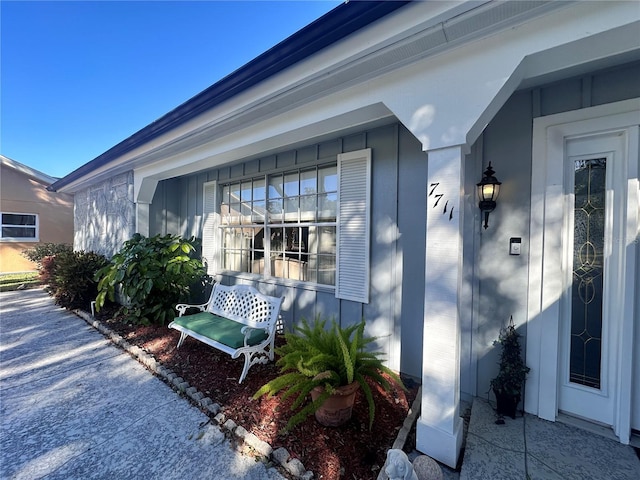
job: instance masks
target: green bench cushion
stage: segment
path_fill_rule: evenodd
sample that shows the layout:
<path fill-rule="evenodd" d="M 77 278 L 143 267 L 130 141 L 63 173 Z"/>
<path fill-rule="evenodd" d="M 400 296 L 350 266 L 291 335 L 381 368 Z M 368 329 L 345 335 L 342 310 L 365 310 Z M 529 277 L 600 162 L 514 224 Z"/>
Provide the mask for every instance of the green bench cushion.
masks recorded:
<path fill-rule="evenodd" d="M 239 348 L 244 346 L 244 335 L 240 332 L 244 325 L 226 318 L 214 315 L 208 312 L 202 312 L 195 314 L 182 316 L 174 319 L 175 324 L 235 349 Z M 268 336 L 267 331 L 260 329 L 252 329 L 249 336 L 248 345 L 255 345 L 265 340 Z"/>

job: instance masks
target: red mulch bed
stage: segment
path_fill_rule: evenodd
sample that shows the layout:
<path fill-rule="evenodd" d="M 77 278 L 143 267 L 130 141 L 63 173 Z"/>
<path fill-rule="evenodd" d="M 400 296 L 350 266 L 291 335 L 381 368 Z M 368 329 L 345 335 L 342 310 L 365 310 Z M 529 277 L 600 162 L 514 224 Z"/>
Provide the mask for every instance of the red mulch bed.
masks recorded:
<path fill-rule="evenodd" d="M 102 321 L 132 344 L 140 347 L 152 355 L 161 363 L 221 406 L 224 415 L 275 448 L 285 447 L 293 458 L 298 458 L 317 479 L 332 480 L 359 480 L 376 479 L 386 459 L 386 452 L 391 447 L 417 393 L 418 386 L 409 379 L 405 382 L 411 388 L 406 392 L 398 388 L 386 393 L 377 386 L 372 386 L 376 405 L 375 418 L 372 430 L 368 429 L 368 413 L 366 401 L 361 393 L 357 394 L 352 418 L 346 425 L 336 428 L 322 427 L 312 415 L 286 435 L 280 434 L 290 416 L 290 400 L 281 403 L 279 396 L 252 400 L 253 394 L 265 383 L 280 374 L 274 363 L 253 366 L 242 384 L 238 384 L 244 359 L 234 359 L 194 339 L 188 339 L 180 349 L 176 349 L 179 333 L 166 327 L 150 327 L 132 326 L 111 318 L 102 311 Z M 284 340 L 279 337 L 276 344 Z"/>

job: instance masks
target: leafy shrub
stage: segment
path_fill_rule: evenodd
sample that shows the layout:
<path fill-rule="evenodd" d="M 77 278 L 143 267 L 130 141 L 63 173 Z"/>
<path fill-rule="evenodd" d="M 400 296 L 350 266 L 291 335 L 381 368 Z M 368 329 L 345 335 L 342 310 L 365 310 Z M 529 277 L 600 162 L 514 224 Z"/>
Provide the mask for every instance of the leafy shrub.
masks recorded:
<path fill-rule="evenodd" d="M 43 259 L 61 253 L 72 253 L 73 249 L 71 245 L 62 243 L 57 244 L 55 243 L 43 243 L 21 252 L 22 256 L 35 263 L 40 270 Z"/>
<path fill-rule="evenodd" d="M 114 301 L 118 292 L 124 296 L 124 303 L 119 312 L 126 316 L 129 321 L 135 324 L 155 324 L 164 325 L 172 321 L 175 316 L 174 306 L 182 300 L 188 298 L 190 285 L 198 281 L 204 273 L 203 263 L 194 257 L 196 238 L 185 240 L 175 235 L 156 236 L 148 238 L 136 233 L 112 259 L 110 264 L 99 271 L 95 277 L 98 282 L 98 294 L 96 298 L 96 309 L 101 309 L 107 299 Z"/>
<path fill-rule="evenodd" d="M 292 396 L 296 397 L 290 409 L 298 411 L 288 421 L 285 431 L 292 429 L 309 415 L 316 412 L 337 388 L 357 381 L 365 395 L 369 410 L 369 430 L 373 425 L 375 409 L 374 398 L 367 379 L 379 384 L 386 390 L 390 390 L 391 384 L 382 374 L 387 374 L 401 388 L 406 388 L 397 374 L 385 366 L 379 352 L 367 351 L 367 346 L 376 341 L 377 337 L 364 337 L 365 321 L 342 328 L 333 320 L 330 330 L 326 328 L 326 320 L 317 317 L 315 322 L 311 326 L 303 317 L 301 325 L 295 327 L 294 332 L 285 334 L 286 343 L 275 350 L 279 357 L 276 363 L 280 368 L 280 375 L 262 386 L 252 397 L 256 399 L 264 395 L 272 396 L 283 390 L 282 400 Z M 317 387 L 321 387 L 323 391 L 317 400 L 303 406 L 310 392 Z"/>
<path fill-rule="evenodd" d="M 42 282 L 47 284 L 46 288 L 50 295 L 54 297 L 57 304 L 66 308 L 87 308 L 97 295 L 97 283 L 94 279 L 96 272 L 108 264 L 108 260 L 102 255 L 92 252 L 81 251 L 75 252 L 64 251 L 52 256 L 46 256 L 41 260 L 40 277 Z"/>

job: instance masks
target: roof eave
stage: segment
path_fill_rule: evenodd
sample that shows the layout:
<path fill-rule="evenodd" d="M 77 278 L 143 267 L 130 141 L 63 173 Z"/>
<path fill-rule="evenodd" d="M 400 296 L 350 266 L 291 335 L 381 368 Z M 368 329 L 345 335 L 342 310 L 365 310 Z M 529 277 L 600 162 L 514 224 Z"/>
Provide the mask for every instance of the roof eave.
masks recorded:
<path fill-rule="evenodd" d="M 284 70 L 409 3 L 409 1 L 373 2 L 349 2 L 340 5 L 219 81 L 100 155 L 49 186 L 48 190 L 57 191 L 90 174 L 97 169 L 169 131 Z"/>

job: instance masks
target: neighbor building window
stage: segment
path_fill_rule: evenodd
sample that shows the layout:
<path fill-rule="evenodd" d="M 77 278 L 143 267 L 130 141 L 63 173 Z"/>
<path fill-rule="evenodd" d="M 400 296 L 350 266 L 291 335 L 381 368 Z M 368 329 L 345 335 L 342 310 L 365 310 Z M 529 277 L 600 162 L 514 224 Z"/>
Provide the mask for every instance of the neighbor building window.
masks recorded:
<path fill-rule="evenodd" d="M 220 204 L 221 258 L 223 269 L 334 286 L 336 271 L 336 226 L 338 195 L 336 163 L 304 169 L 299 169 L 226 184 L 222 186 L 222 196 Z"/>
<path fill-rule="evenodd" d="M 38 241 L 39 232 L 38 231 L 38 214 L 17 213 L 1 212 L 1 239 L 4 241 Z"/>

